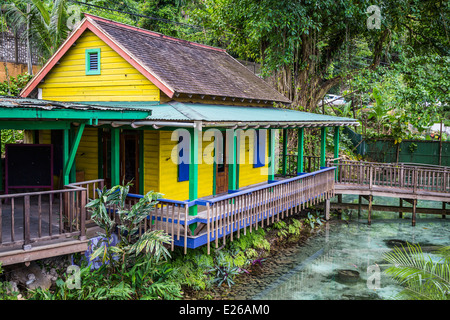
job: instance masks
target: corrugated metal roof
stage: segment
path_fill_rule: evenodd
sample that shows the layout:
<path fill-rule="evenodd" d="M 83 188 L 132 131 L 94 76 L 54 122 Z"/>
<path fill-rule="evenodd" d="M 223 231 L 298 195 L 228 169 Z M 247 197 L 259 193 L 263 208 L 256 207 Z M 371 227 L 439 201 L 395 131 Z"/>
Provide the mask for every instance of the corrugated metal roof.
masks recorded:
<path fill-rule="evenodd" d="M 152 110 L 148 104 L 144 105 L 140 104 L 134 105 L 127 103 L 118 103 L 110 104 L 106 103 L 98 104 L 92 104 L 88 102 L 63 102 L 37 99 L 14 97 L 4 96 L 0 96 L 0 107 L 5 108 L 31 108 L 47 110 L 61 109 L 80 110 L 109 111 L 114 111 L 118 112 L 123 111 L 146 111 L 151 112 Z"/>
<path fill-rule="evenodd" d="M 236 106 L 230 105 L 218 105 L 191 103 L 169 102 L 170 103 L 152 106 L 152 120 L 191 121 L 220 122 L 283 122 L 287 123 L 300 122 L 335 122 L 339 123 L 358 122 L 354 119 L 304 112 L 289 109 L 270 107 Z"/>

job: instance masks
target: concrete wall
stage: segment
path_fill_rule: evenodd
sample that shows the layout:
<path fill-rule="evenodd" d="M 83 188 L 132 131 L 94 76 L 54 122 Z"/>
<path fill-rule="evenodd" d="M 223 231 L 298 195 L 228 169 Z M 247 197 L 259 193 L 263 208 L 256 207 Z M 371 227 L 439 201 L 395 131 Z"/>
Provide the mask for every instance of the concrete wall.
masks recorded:
<path fill-rule="evenodd" d="M 7 64 L 6 62 L 6 66 L 8 70 L 8 75 L 14 77 L 18 77 L 16 76 L 22 74 L 27 73 L 28 69 L 26 64 L 17 64 L 8 62 Z M 0 64 L 0 82 L 2 82 L 6 81 L 6 75 L 5 64 L 4 62 Z M 40 70 L 41 66 L 39 66 L 35 65 L 34 67 L 33 65 L 33 70 L 34 74 L 38 72 Z"/>

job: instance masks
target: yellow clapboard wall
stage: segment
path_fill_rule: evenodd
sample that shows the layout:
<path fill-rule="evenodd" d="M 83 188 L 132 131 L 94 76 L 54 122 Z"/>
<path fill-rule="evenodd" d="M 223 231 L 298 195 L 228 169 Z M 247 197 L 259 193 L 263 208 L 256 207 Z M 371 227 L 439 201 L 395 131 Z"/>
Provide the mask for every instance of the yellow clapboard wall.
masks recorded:
<path fill-rule="evenodd" d="M 88 30 L 76 41 L 76 46 L 71 47 L 60 60 L 46 76 L 43 83 L 38 86 L 42 89 L 42 99 L 61 101 L 160 101 L 160 92 L 158 88 L 92 32 Z M 101 75 L 86 75 L 86 68 L 85 53 L 86 49 L 97 49 L 99 47 L 101 51 L 100 58 L 100 63 Z"/>
<path fill-rule="evenodd" d="M 189 200 L 189 181 L 184 181 L 178 182 L 178 165 L 172 159 L 173 156 L 177 154 L 178 136 L 178 132 L 166 131 L 159 131 L 159 150 L 160 154 L 159 159 L 160 166 L 159 171 L 159 192 L 163 193 L 165 198 L 177 200 Z M 214 142 L 206 140 L 202 142 L 202 148 L 198 152 L 199 161 L 198 168 L 198 197 L 210 196 L 213 192 L 214 166 L 212 158 L 212 153 L 208 151 L 207 146 Z M 201 132 L 198 140 L 202 141 Z M 144 162 L 150 162 L 145 157 Z"/>
<path fill-rule="evenodd" d="M 178 200 L 189 200 L 189 181 L 178 182 L 178 169 L 177 164 L 172 161 L 173 153 L 177 152 L 178 136 L 176 132 L 172 135 L 172 131 L 155 131 L 154 135 L 159 134 L 159 164 L 157 164 L 158 160 L 154 156 L 150 157 L 147 148 L 148 142 L 146 141 L 144 145 L 144 168 L 150 167 L 154 168 L 159 165 L 159 189 L 155 189 L 164 194 L 164 198 Z M 241 135 L 240 142 L 239 188 L 267 181 L 268 167 L 268 143 L 266 143 L 266 159 L 264 167 L 254 168 L 253 161 L 254 135 Z M 199 138 L 202 143 L 202 148 L 199 152 L 198 177 L 198 198 L 213 195 L 214 183 L 214 174 L 213 153 L 211 148 L 214 144 L 213 140 L 203 139 L 201 135 Z M 149 174 L 145 173 L 145 191 L 150 191 L 147 181 Z"/>
<path fill-rule="evenodd" d="M 160 161 L 159 152 L 160 140 L 159 142 L 160 131 L 150 130 L 144 130 L 143 137 L 144 141 L 143 142 L 143 168 L 144 190 L 144 194 L 151 191 L 159 192 L 160 186 Z"/>
<path fill-rule="evenodd" d="M 85 181 L 99 179 L 98 164 L 99 159 L 98 156 L 99 149 L 98 138 L 98 130 L 100 129 L 88 127 L 84 129 L 82 137 L 80 141 L 76 155 L 75 161 L 76 171 L 83 171 Z"/>
<path fill-rule="evenodd" d="M 239 144 L 239 188 L 240 188 L 264 182 L 266 182 L 268 178 L 268 136 L 266 139 L 265 166 L 256 168 L 254 168 L 253 164 L 254 160 L 253 158 L 254 156 L 255 138 L 253 129 L 248 131 L 244 132 L 240 135 Z"/>
<path fill-rule="evenodd" d="M 163 198 L 178 200 L 189 200 L 189 181 L 178 182 L 178 166 L 172 159 L 172 151 L 177 150 L 178 138 L 177 132 L 174 132 L 172 142 L 172 131 L 159 131 L 160 135 L 159 146 L 160 157 L 159 155 L 160 163 L 159 177 L 160 181 L 160 192 L 164 194 Z"/>

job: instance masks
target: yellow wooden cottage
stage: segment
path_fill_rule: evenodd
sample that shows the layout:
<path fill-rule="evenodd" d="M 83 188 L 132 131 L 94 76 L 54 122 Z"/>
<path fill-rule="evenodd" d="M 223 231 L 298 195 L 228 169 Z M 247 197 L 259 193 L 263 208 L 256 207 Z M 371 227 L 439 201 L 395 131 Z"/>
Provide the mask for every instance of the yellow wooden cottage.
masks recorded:
<path fill-rule="evenodd" d="M 53 106 L 53 113 L 26 118 L 34 121 L 34 125 L 24 125 L 25 117 L 16 125 L 28 129 L 31 144 L 53 145 L 54 186 L 84 186 L 102 183 L 110 186 L 132 181 L 134 186 L 132 192 L 136 197 L 152 190 L 164 195 L 149 225 L 164 228 L 174 238 L 174 245 L 192 248 L 219 241 L 256 226 L 270 223 L 281 215 L 296 210 L 312 203 L 329 199 L 333 194 L 334 168 L 325 167 L 325 140 L 328 128 L 334 130 L 336 158 L 338 154 L 339 127 L 354 124 L 356 120 L 295 111 L 287 108 L 275 108 L 274 104 L 288 106 L 291 102 L 222 49 L 183 40 L 86 14 L 82 21 L 53 56 L 22 91 L 21 96 L 31 104 L 44 101 Z M 286 134 L 287 130 L 298 130 L 299 144 L 296 176 L 286 179 L 275 179 L 275 137 L 278 130 Z M 308 127 L 320 127 L 322 132 L 320 164 L 321 169 L 305 174 L 303 166 L 303 129 Z"/>

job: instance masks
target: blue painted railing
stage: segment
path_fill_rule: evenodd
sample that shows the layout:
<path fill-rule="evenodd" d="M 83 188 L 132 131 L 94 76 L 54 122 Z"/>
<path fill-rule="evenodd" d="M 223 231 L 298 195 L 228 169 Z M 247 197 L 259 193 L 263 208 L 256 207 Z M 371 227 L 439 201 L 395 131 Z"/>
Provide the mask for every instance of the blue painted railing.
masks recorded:
<path fill-rule="evenodd" d="M 334 177 L 335 167 L 324 167 L 317 171 L 278 181 L 271 181 L 267 184 L 248 188 L 212 198 L 204 198 L 183 201 L 168 199 L 160 199 L 157 208 L 149 219 L 153 228 L 162 229 L 172 235 L 174 245 L 186 248 L 195 248 L 207 244 L 209 250 L 211 242 L 215 242 L 217 248 L 219 237 L 225 242 L 228 235 L 232 242 L 235 231 L 239 238 L 242 228 L 245 235 L 248 227 L 251 233 L 253 228 L 264 227 L 264 223 L 269 224 L 279 218 L 310 205 L 326 200 L 334 195 Z M 190 225 L 206 227 L 206 231 L 198 234 L 191 234 Z M 193 206 L 198 206 L 198 214 L 194 216 L 189 216 L 189 208 Z M 134 194 L 128 194 L 131 199 L 142 198 L 142 195 Z"/>

